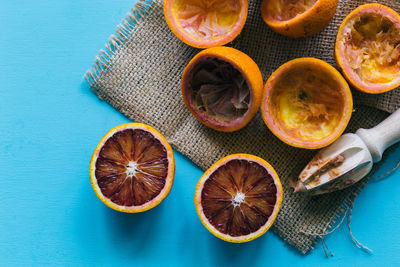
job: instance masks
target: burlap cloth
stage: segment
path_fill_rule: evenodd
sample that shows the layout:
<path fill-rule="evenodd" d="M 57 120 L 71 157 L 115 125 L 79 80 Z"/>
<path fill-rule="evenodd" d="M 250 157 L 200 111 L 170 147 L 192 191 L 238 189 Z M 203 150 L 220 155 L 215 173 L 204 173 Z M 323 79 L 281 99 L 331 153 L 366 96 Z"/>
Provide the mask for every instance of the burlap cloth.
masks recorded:
<path fill-rule="evenodd" d="M 317 197 L 293 194 L 289 186 L 289 178 L 295 177 L 316 152 L 293 148 L 281 142 L 266 127 L 259 114 L 243 129 L 234 133 L 221 133 L 205 127 L 193 117 L 186 107 L 181 97 L 180 84 L 182 71 L 192 57 L 200 51 L 180 42 L 172 33 L 165 22 L 163 12 L 163 0 L 140 1 L 118 27 L 116 35 L 111 37 L 109 42 L 96 59 L 93 69 L 86 73 L 85 78 L 100 98 L 105 100 L 132 120 L 146 123 L 155 127 L 165 136 L 175 149 L 182 153 L 203 169 L 207 169 L 215 161 L 229 154 L 243 152 L 259 156 L 271 163 L 278 173 L 282 181 L 284 189 L 284 201 L 273 229 L 281 238 L 304 253 L 312 249 L 317 237 L 302 232 L 322 233 L 331 227 L 344 209 L 349 198 L 356 195 L 367 182 L 363 181 L 346 190 Z M 347 14 L 359 5 L 370 1 L 339 1 L 334 20 L 322 32 L 311 37 L 299 39 L 292 39 L 281 36 L 270 30 L 263 21 L 260 14 L 261 0 L 250 0 L 248 18 L 242 33 L 231 45 L 249 55 L 260 67 L 265 82 L 271 73 L 282 64 L 292 59 L 305 56 L 321 58 L 334 66 L 333 49 L 338 26 Z M 390 92 L 379 95 L 368 95 L 353 91 L 355 110 L 347 131 L 354 131 L 360 127 L 367 128 L 375 125 L 400 106 L 400 87 Z M 399 11 L 400 6 L 398 1 L 379 1 Z M 186 177 L 196 183 L 199 177 Z"/>

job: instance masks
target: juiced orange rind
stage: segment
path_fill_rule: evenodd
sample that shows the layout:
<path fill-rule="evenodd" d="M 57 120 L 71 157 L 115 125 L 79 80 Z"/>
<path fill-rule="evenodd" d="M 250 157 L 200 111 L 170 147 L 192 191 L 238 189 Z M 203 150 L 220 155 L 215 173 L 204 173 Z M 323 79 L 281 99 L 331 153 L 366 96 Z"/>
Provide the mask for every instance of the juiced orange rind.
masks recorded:
<path fill-rule="evenodd" d="M 189 63 L 184 70 L 181 81 L 182 94 L 184 102 L 192 114 L 201 122 L 214 130 L 226 132 L 232 132 L 240 129 L 247 125 L 257 111 L 261 102 L 263 82 L 261 73 L 256 63 L 246 54 L 236 49 L 228 47 L 213 47 L 202 51 L 195 56 Z"/>
<path fill-rule="evenodd" d="M 317 149 L 327 146 L 336 140 L 344 131 L 351 117 L 353 105 L 352 96 L 350 89 L 346 81 L 338 71 L 326 62 L 315 58 L 299 58 L 290 61 L 279 67 L 270 77 L 265 84 L 263 98 L 261 105 L 261 112 L 263 120 L 274 135 L 284 142 L 295 147 L 310 149 Z"/>
<path fill-rule="evenodd" d="M 248 0 L 220 0 L 216 1 L 212 0 L 164 0 L 164 15 L 167 23 L 172 32 L 183 42 L 191 46 L 198 48 L 206 48 L 224 45 L 234 40 L 239 35 L 243 28 L 247 18 L 248 8 Z"/>
<path fill-rule="evenodd" d="M 328 25 L 334 16 L 337 5 L 337 0 L 297 0 L 293 1 L 277 0 L 263 0 L 261 8 L 262 17 L 265 22 L 271 29 L 280 34 L 290 37 L 298 38 L 312 35 L 320 31 Z"/>
<path fill-rule="evenodd" d="M 400 15 L 390 8 L 380 4 L 366 4 L 360 6 L 354 10 L 345 18 L 340 27 L 337 36 L 335 46 L 335 56 L 336 62 L 343 74 L 352 86 L 361 91 L 367 93 L 376 94 L 386 92 L 400 86 Z"/>

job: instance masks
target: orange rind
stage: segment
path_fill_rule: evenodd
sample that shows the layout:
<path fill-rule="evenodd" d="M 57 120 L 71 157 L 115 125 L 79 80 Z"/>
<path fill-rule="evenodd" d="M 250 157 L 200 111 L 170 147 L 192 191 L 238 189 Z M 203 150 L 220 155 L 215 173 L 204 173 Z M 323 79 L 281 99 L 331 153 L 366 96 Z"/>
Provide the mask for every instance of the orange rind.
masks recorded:
<path fill-rule="evenodd" d="M 261 73 L 256 63 L 248 56 L 242 52 L 233 48 L 227 47 L 214 47 L 202 51 L 195 56 L 189 63 L 184 70 L 182 77 L 181 84 L 183 100 L 190 111 L 200 122 L 213 129 L 225 132 L 232 132 L 241 129 L 250 121 L 257 111 L 261 102 L 263 82 Z"/>
<path fill-rule="evenodd" d="M 337 36 L 335 46 L 335 57 L 337 65 L 341 70 L 343 74 L 350 84 L 360 91 L 367 93 L 376 94 L 389 91 L 400 86 L 400 15 L 390 8 L 380 4 L 366 4 L 360 6 L 354 10 L 345 18 L 340 27 Z"/>
<path fill-rule="evenodd" d="M 270 77 L 265 84 L 263 98 L 261 105 L 261 114 L 265 123 L 274 135 L 287 144 L 296 147 L 308 149 L 317 149 L 327 146 L 336 140 L 344 131 L 351 117 L 353 105 L 352 95 L 349 87 L 346 81 L 336 69 L 324 61 L 314 58 L 299 58 L 290 61 L 279 67 Z"/>
<path fill-rule="evenodd" d="M 295 38 L 309 36 L 314 34 L 320 31 L 328 25 L 334 16 L 337 5 L 337 0 L 263 0 L 261 8 L 262 18 L 269 27 L 276 32 L 282 35 Z"/>
<path fill-rule="evenodd" d="M 248 8 L 248 0 L 164 0 L 164 16 L 169 27 L 176 37 L 188 45 L 198 48 L 206 48 L 224 45 L 234 40 L 239 35 L 243 28 L 247 18 Z"/>

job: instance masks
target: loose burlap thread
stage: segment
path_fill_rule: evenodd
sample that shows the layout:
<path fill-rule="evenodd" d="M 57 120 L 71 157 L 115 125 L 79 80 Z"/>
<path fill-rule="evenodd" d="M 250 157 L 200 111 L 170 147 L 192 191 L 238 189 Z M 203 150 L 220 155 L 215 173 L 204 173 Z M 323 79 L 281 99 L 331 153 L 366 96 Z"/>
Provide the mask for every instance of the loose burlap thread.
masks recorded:
<path fill-rule="evenodd" d="M 169 29 L 164 19 L 162 0 L 141 0 L 117 28 L 117 33 L 111 37 L 104 50 L 101 50 L 92 69 L 84 75 L 91 87 L 98 95 L 132 120 L 146 123 L 155 127 L 165 136 L 175 149 L 184 154 L 202 169 L 206 169 L 217 160 L 232 153 L 250 153 L 261 157 L 271 163 L 280 176 L 284 190 L 284 198 L 282 207 L 272 229 L 284 240 L 304 253 L 308 252 L 313 246 L 318 235 L 308 235 L 303 233 L 323 233 L 332 226 L 343 211 L 349 206 L 349 202 L 366 184 L 365 180 L 345 190 L 325 195 L 312 197 L 305 195 L 293 194 L 288 181 L 297 175 L 316 151 L 293 148 L 281 142 L 268 130 L 258 113 L 246 127 L 234 133 L 221 133 L 205 127 L 193 117 L 184 104 L 180 90 L 180 82 L 182 71 L 189 61 L 199 50 L 188 46 L 176 38 Z M 265 81 L 274 70 L 284 63 L 295 58 L 308 56 L 319 58 L 335 66 L 333 51 L 337 30 L 341 22 L 348 13 L 359 5 L 370 1 L 339 1 L 334 20 L 320 33 L 307 38 L 295 39 L 283 37 L 270 30 L 263 21 L 260 14 L 261 1 L 250 0 L 248 18 L 242 33 L 230 45 L 248 54 L 259 66 Z M 352 118 L 346 131 L 352 132 L 360 128 L 368 128 L 375 125 L 400 106 L 400 88 L 378 95 L 367 95 L 353 90 L 355 109 Z M 399 6 L 395 0 L 380 1 L 399 12 Z M 199 177 L 192 177 L 194 184 Z"/>

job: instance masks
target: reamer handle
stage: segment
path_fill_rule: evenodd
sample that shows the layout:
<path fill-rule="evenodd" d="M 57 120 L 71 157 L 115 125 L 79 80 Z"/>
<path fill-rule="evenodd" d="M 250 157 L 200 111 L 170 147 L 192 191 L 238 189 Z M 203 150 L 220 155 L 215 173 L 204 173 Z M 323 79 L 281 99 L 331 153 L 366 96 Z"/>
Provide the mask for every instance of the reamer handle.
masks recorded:
<path fill-rule="evenodd" d="M 368 148 L 371 154 L 374 163 L 380 161 L 382 157 L 383 152 L 390 146 L 400 141 L 400 107 L 399 109 L 386 118 L 386 119 L 376 126 L 370 129 L 359 129 L 356 133 L 364 142 Z"/>

